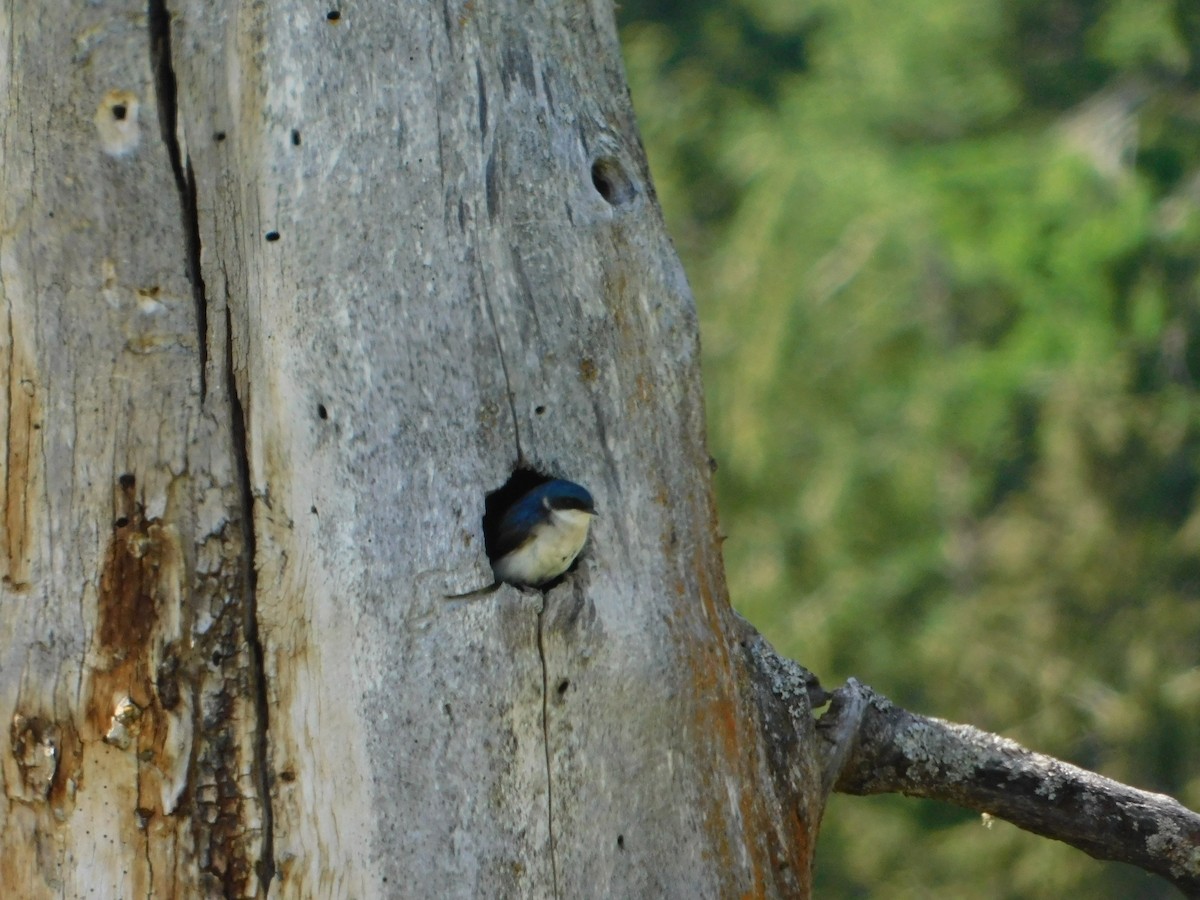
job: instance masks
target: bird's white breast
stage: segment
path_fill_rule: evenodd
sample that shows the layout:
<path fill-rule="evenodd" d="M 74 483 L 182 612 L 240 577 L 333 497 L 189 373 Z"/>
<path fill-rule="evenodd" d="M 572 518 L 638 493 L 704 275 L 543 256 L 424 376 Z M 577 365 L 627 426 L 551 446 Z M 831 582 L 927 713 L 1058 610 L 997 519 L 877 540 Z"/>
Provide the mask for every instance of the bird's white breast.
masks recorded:
<path fill-rule="evenodd" d="M 564 572 L 578 555 L 587 539 L 591 515 L 583 510 L 552 510 L 549 520 L 535 527 L 532 538 L 520 547 L 496 561 L 494 568 L 497 576 L 504 581 L 517 584 L 536 585 L 551 580 Z"/>

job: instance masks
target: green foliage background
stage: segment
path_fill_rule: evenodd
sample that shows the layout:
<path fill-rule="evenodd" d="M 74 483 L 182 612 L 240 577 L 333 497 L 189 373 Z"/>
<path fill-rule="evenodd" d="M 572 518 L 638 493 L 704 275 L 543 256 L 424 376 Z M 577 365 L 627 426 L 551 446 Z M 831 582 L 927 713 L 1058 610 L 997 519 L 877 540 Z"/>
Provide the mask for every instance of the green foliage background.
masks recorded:
<path fill-rule="evenodd" d="M 779 647 L 833 685 L 853 674 L 910 709 L 976 725 L 1200 809 L 1200 336 L 1200 4 L 1192 0 L 690 0 L 636 0 L 620 9 L 628 71 L 660 198 L 700 304 L 713 449 L 733 600 Z M 1113 898 L 1177 896 L 1159 880 L 959 810 L 908 798 L 834 798 L 817 855 L 818 897 Z"/>

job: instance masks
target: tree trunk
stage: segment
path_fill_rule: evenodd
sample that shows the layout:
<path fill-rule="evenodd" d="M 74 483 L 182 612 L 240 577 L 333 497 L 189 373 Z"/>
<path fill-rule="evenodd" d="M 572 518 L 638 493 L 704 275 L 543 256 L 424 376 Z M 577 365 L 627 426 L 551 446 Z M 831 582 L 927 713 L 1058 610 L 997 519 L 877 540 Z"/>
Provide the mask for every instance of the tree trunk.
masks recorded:
<path fill-rule="evenodd" d="M 0 262 L 5 387 L 0 708 L 11 711 L 10 745 L 1 755 L 0 884 L 27 886 L 26 896 L 805 896 L 823 795 L 810 717 L 791 712 L 764 684 L 727 603 L 709 481 L 693 303 L 659 215 L 624 82 L 609 2 L 305 3 L 83 4 L 46 0 L 5 7 Z M 584 483 L 602 512 L 580 566 L 548 594 L 506 588 L 477 600 L 444 599 L 492 580 L 480 529 L 485 497 L 520 467 Z"/>

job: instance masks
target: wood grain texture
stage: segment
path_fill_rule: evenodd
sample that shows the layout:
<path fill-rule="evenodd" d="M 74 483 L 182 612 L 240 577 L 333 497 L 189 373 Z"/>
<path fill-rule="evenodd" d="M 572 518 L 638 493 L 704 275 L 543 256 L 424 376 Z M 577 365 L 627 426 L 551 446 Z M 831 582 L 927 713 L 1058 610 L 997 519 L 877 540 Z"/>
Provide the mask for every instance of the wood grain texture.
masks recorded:
<path fill-rule="evenodd" d="M 9 724 L 0 770 L 6 803 L 0 806 L 0 883 L 20 896 L 234 896 L 257 891 L 256 862 L 261 858 L 261 793 L 245 775 L 253 770 L 257 703 L 242 687 L 252 666 L 245 637 L 248 575 L 228 403 L 218 391 L 202 398 L 197 302 L 189 276 L 189 239 L 171 153 L 160 131 L 161 74 L 145 4 L 8 3 L 0 13 L 6 44 L 0 87 L 5 99 L 0 168 L 0 300 L 5 311 L 0 366 L 4 433 L 4 579 L 0 595 L 0 704 Z"/>
<path fill-rule="evenodd" d="M 355 3 L 333 17 L 311 3 L 191 3 L 83 11 L 63 2 L 57 60 L 88 50 L 88 66 L 60 67 L 35 88 L 46 18 L 12 15 L 21 81 L 4 85 L 19 116 L 5 132 L 3 286 L 9 326 L 9 383 L 31 372 L 45 421 L 39 440 L 13 455 L 12 436 L 32 406 L 8 402 L 7 567 L 0 704 L 24 716 L 3 769 L 10 810 L 1 826 L 14 873 L 57 894 L 88 876 L 104 895 L 353 896 L 805 896 L 821 796 L 809 721 L 759 689 L 748 637 L 729 611 L 710 488 L 693 302 L 661 220 L 630 108 L 609 3 L 514 3 Z M 546 596 L 505 587 L 484 599 L 444 600 L 492 580 L 480 530 L 485 498 L 520 465 L 587 485 L 602 512 L 578 569 Z M 45 742 L 72 743 L 72 806 L 49 802 L 61 777 L 35 765 Z M 123 831 L 85 867 L 78 859 L 104 802 L 118 809 Z M 129 103 L 138 97 L 139 137 L 112 109 Z M 72 126 L 49 113 L 56 104 L 88 107 Z M 33 491 L 13 515 L 14 486 Z M 781 729 L 795 754 L 775 752 Z M 38 474 L 15 476 L 23 458 Z"/>
<path fill-rule="evenodd" d="M 893 792 L 939 800 L 1002 818 L 1026 830 L 1070 844 L 1096 858 L 1130 863 L 1170 881 L 1187 897 L 1200 896 L 1200 816 L 1166 795 L 1141 790 L 1030 750 L 1013 741 L 975 728 L 909 712 L 853 679 L 833 693 L 830 711 L 819 721 L 821 737 L 834 754 L 839 748 L 849 751 L 836 762 L 838 791 L 861 795 Z"/>

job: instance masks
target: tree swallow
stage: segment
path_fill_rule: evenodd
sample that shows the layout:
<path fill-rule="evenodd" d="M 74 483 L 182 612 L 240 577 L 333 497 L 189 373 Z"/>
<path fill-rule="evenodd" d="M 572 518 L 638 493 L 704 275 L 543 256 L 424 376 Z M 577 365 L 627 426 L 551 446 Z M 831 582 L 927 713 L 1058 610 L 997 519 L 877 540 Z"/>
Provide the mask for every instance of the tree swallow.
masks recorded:
<path fill-rule="evenodd" d="M 522 588 L 543 586 L 565 573 L 581 551 L 587 539 L 591 519 L 597 515 L 593 499 L 586 489 L 573 482 L 557 479 L 543 483 L 524 494 L 503 513 L 487 544 L 496 580 L 492 585 L 466 594 L 448 595 L 454 599 L 489 593 L 506 582 Z"/>
<path fill-rule="evenodd" d="M 575 560 L 586 542 L 591 520 L 596 514 L 593 498 L 585 488 L 567 480 L 552 480 L 537 487 L 525 494 L 505 512 L 498 525 L 494 540 L 493 569 L 499 581 L 523 587 L 536 587 L 546 584 L 563 574 Z"/>

